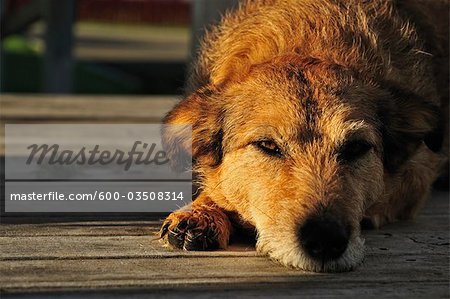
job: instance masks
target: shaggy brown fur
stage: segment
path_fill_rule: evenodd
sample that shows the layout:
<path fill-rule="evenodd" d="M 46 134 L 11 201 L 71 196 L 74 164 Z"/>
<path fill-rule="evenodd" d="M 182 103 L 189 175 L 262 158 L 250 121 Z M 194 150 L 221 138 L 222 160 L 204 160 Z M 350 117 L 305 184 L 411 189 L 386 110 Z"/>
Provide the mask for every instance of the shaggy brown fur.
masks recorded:
<path fill-rule="evenodd" d="M 169 113 L 165 121 L 170 124 L 192 124 L 192 146 L 186 143 L 186 132 L 166 132 L 164 139 L 169 156 L 181 151 L 192 152 L 195 172 L 199 178 L 201 193 L 192 205 L 192 210 L 173 212 L 164 223 L 160 233 L 171 245 L 189 250 L 201 250 L 226 247 L 234 226 L 250 227 L 257 230 L 257 249 L 288 266 L 314 271 L 344 271 L 354 268 L 363 259 L 363 240 L 360 235 L 360 222 L 366 218 L 376 227 L 392 221 L 414 217 L 428 195 L 431 186 L 447 158 L 448 141 L 441 138 L 448 133 L 447 113 L 448 101 L 448 1 L 342 0 L 256 0 L 246 2 L 236 11 L 226 15 L 220 25 L 212 29 L 203 41 L 200 54 L 189 82 L 188 96 Z M 238 215 L 238 220 L 232 220 L 231 215 Z"/>

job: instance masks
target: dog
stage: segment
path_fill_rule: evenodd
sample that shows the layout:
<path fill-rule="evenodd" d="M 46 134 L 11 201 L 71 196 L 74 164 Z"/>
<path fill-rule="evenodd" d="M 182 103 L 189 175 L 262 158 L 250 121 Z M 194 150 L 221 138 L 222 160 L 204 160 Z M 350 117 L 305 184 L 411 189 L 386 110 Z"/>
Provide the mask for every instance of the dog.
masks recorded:
<path fill-rule="evenodd" d="M 188 82 L 186 96 L 164 119 L 165 124 L 192 124 L 192 141 L 190 145 L 187 130 L 168 129 L 163 132 L 163 144 L 170 158 L 182 152 L 192 154 L 193 169 L 200 193 L 191 206 L 172 213 L 163 222 L 160 232 L 161 239 L 173 247 L 188 250 L 210 250 L 227 247 L 231 236 L 238 230 L 256 230 L 256 247 L 258 251 L 289 267 L 318 272 L 352 271 L 364 258 L 364 241 L 361 235 L 361 223 L 376 228 L 394 221 L 413 218 L 425 201 L 433 183 L 448 160 L 448 34 L 448 1 L 361 0 L 255 0 L 242 2 L 238 9 L 224 15 L 220 24 L 211 28 L 205 36 Z"/>

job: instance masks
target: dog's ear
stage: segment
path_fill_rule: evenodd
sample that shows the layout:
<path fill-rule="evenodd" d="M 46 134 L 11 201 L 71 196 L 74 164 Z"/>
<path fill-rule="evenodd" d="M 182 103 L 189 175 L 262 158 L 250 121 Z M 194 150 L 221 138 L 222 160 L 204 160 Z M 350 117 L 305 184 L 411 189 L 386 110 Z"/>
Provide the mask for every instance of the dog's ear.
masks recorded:
<path fill-rule="evenodd" d="M 165 117 L 162 133 L 163 146 L 172 165 L 175 169 L 180 170 L 189 168 L 191 160 L 194 164 L 198 162 L 212 166 L 216 166 L 221 163 L 222 155 L 222 130 L 223 114 L 216 96 L 218 90 L 213 86 L 206 86 L 193 93 L 174 107 Z"/>
<path fill-rule="evenodd" d="M 385 89 L 389 92 L 388 101 L 382 101 L 379 110 L 379 118 L 382 123 L 382 132 L 384 152 L 384 162 L 386 169 L 390 172 L 395 172 L 402 164 L 408 160 L 422 142 L 423 142 L 432 150 L 436 152 L 440 150 L 443 138 L 442 129 L 440 125 L 440 110 L 438 106 L 428 101 L 417 94 L 394 85 L 390 85 Z"/>

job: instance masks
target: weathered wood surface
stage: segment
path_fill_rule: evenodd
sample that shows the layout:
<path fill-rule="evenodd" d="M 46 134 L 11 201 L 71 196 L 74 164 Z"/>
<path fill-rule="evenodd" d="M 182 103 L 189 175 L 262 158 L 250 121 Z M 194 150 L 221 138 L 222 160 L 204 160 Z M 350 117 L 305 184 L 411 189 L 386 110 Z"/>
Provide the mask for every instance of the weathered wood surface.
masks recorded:
<path fill-rule="evenodd" d="M 333 274 L 317 274 L 285 268 L 256 253 L 250 244 L 235 244 L 226 251 L 206 252 L 185 252 L 163 248 L 154 237 L 159 225 L 158 221 L 102 221 L 22 224 L 3 224 L 0 228 L 0 270 L 2 297 L 43 298 L 54 296 L 69 298 L 128 297 L 138 298 L 157 297 L 246 297 L 263 296 L 272 297 L 279 296 L 297 298 L 303 297 L 314 298 L 449 298 L 449 217 L 448 192 L 435 193 L 417 220 L 393 224 L 380 230 L 364 232 L 367 250 L 365 262 L 353 272 Z"/>
<path fill-rule="evenodd" d="M 72 96 L 50 95 L 24 95 L 2 94 L 0 97 L 0 155 L 4 154 L 4 124 L 25 123 L 159 123 L 164 115 L 180 100 L 180 96 Z"/>
<path fill-rule="evenodd" d="M 60 121 L 89 120 L 106 120 L 125 122 L 128 120 L 154 122 L 161 121 L 162 117 L 173 107 L 180 97 L 178 96 L 72 96 L 50 95 L 24 95 L 2 94 L 0 97 L 0 106 L 1 110 L 0 114 L 2 122 L 38 121 L 51 121 L 56 122 Z"/>

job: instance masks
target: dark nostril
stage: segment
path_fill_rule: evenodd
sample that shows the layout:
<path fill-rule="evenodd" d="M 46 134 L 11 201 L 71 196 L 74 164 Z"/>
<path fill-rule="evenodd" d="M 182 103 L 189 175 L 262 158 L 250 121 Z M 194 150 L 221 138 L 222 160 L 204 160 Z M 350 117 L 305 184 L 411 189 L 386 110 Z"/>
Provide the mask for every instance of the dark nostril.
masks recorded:
<path fill-rule="evenodd" d="M 339 258 L 346 250 L 350 233 L 350 231 L 335 221 L 324 219 L 311 218 L 305 222 L 305 224 L 299 229 L 299 235 L 300 243 L 306 252 L 313 258 L 323 260 L 331 260 Z"/>

